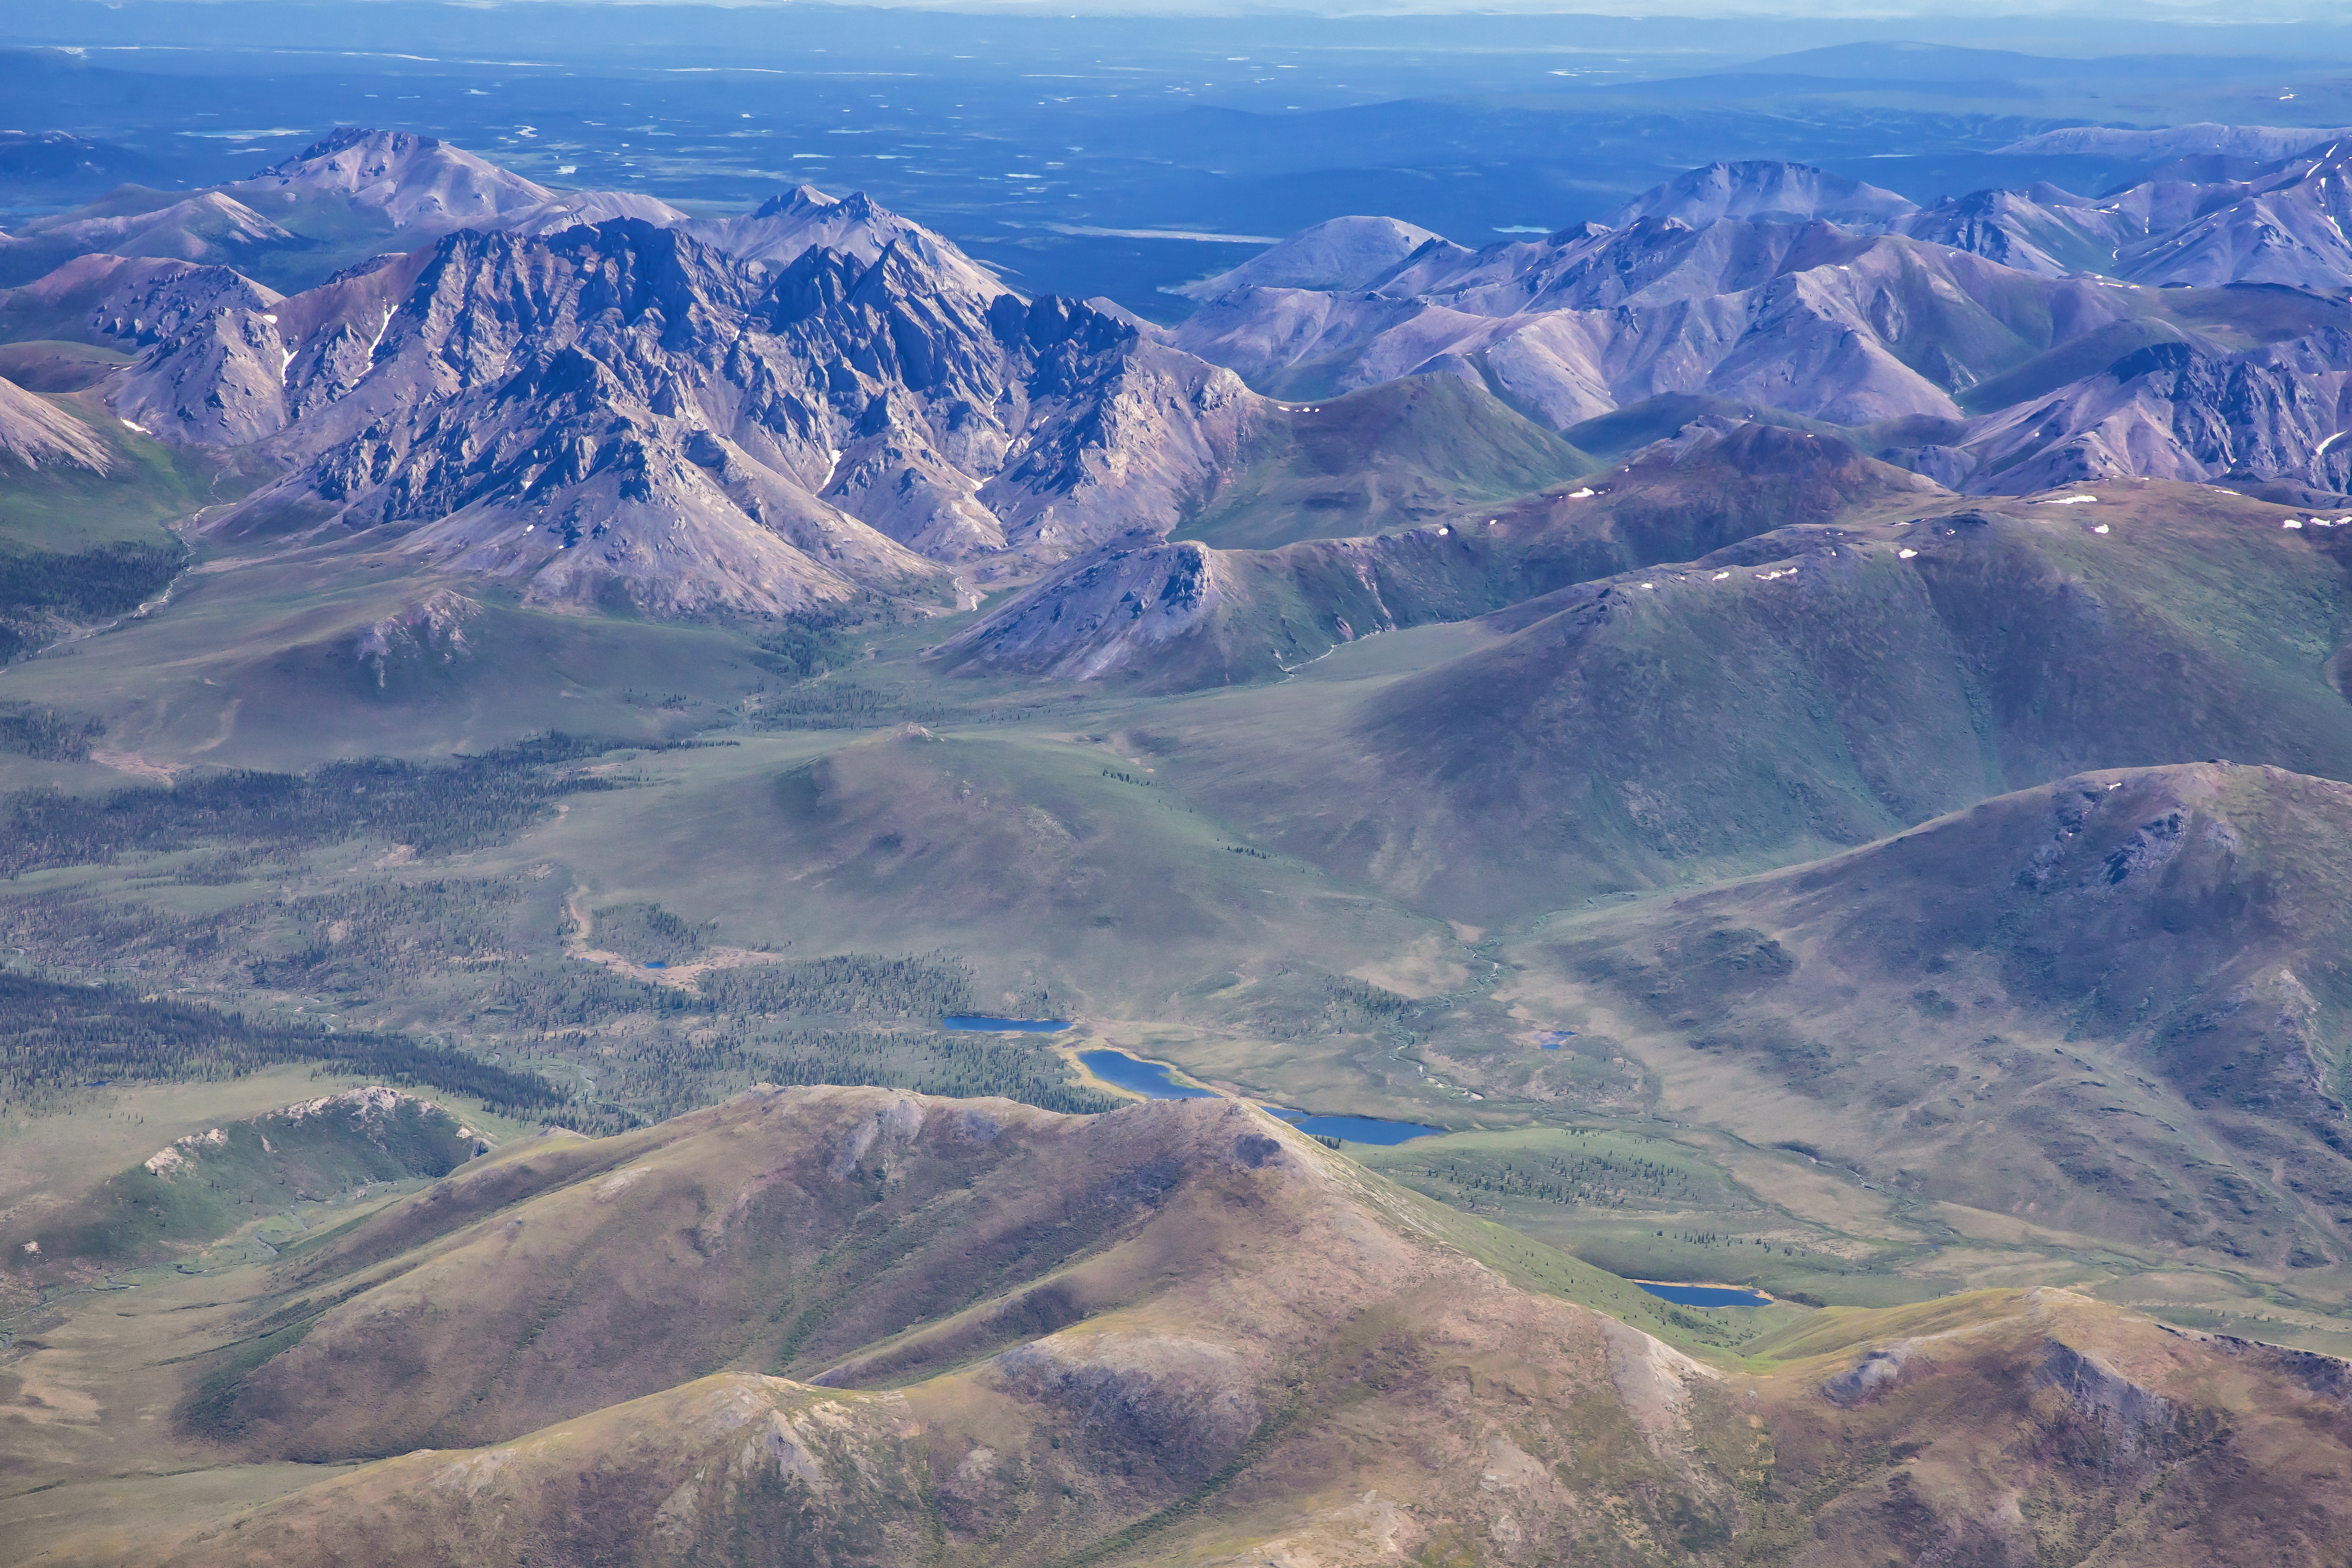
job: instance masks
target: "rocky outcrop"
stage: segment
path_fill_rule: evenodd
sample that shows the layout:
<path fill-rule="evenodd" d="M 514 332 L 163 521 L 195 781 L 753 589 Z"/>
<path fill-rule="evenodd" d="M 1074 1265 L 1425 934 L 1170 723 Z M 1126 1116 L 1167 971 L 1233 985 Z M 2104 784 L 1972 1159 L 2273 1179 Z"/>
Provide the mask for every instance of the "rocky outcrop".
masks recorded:
<path fill-rule="evenodd" d="M 286 424 L 285 376 L 289 357 L 273 308 L 281 296 L 227 268 L 167 262 L 121 267 L 88 321 L 93 332 L 141 353 L 114 384 L 110 400 L 119 416 L 138 429 L 176 444 L 231 447 L 247 446 L 278 432 Z"/>
<path fill-rule="evenodd" d="M 2184 342 L 2157 343 L 2123 356 L 2103 371 L 2040 398 L 1977 420 L 1945 461 L 1960 469 L 1948 483 L 1979 493 L 2024 494 L 2080 479 L 2133 476 L 2203 480 L 2238 474 L 2295 479 L 2323 490 L 2340 492 L 2352 486 L 2352 447 L 2342 433 L 2352 429 L 2352 334 L 2326 327 L 2301 338 L 2231 354 Z"/>
<path fill-rule="evenodd" d="M 431 594 L 406 609 L 372 623 L 357 642 L 356 656 L 380 690 L 390 688 L 394 672 L 407 667 L 454 666 L 477 655 L 467 629 L 482 616 L 479 605 L 447 589 Z"/>
<path fill-rule="evenodd" d="M 1105 548 L 1048 578 L 941 647 L 940 656 L 950 668 L 969 664 L 992 672 L 1006 669 L 1052 679 L 1089 679 L 1123 671 L 1150 660 L 1155 648 L 1202 627 L 1229 596 L 1218 552 L 1200 544 L 1151 542 Z"/>
<path fill-rule="evenodd" d="M 1832 222 L 1853 232 L 1886 232 L 1917 211 L 1916 205 L 1897 194 L 1807 165 L 1771 160 L 1710 163 L 1657 185 L 1601 220 L 1609 227 L 1622 227 L 1641 220 L 1674 219 L 1699 228 L 1728 218 L 1759 223 Z"/>
<path fill-rule="evenodd" d="M 12 466 L 26 468 L 77 468 L 102 474 L 111 471 L 115 462 L 109 449 L 88 426 L 47 401 L 0 377 L 0 472 Z"/>

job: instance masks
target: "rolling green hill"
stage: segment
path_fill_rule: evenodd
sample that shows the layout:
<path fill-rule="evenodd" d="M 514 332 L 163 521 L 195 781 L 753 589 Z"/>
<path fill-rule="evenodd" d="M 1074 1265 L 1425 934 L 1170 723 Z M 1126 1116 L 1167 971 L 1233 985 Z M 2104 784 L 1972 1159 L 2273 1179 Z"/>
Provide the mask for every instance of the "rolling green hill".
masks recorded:
<path fill-rule="evenodd" d="M 692 833 L 690 859 L 664 827 L 614 864 L 634 885 L 678 887 L 683 908 L 723 907 L 730 930 L 756 930 L 805 951 L 873 944 L 919 951 L 945 945 L 968 955 L 982 973 L 979 998 L 992 1008 L 1042 989 L 1025 1006 L 1082 1009 L 1087 1016 L 1176 1018 L 1220 1012 L 1211 994 L 1244 992 L 1319 1001 L 1326 981 L 1376 954 L 1399 955 L 1427 941 L 1428 923 L 1339 887 L 1303 864 L 1270 858 L 1167 785 L 1154 758 L 1091 737 L 995 739 L 911 730 L 860 741 L 768 775 L 757 794 L 712 798 L 708 806 L 757 834 L 765 849 L 757 867 L 730 866 L 733 845 Z"/>
<path fill-rule="evenodd" d="M 348 1090 L 180 1138 L 72 1205 L 0 1229 L 0 1245 L 20 1268 L 36 1258 L 58 1262 L 120 1266 L 142 1260 L 180 1244 L 209 1241 L 290 1202 L 318 1198 L 373 1184 L 445 1175 L 488 1147 L 476 1131 L 436 1103 L 378 1087 Z"/>
<path fill-rule="evenodd" d="M 1391 382 L 1318 403 L 1275 405 L 1241 459 L 1241 470 L 1171 536 L 1227 548 L 1267 549 L 1304 539 L 1340 538 L 1406 529 L 1463 510 L 1544 489 L 1590 471 L 1593 461 L 1549 430 L 1524 417 L 1476 383 L 1454 375 L 1434 374 Z"/>
<path fill-rule="evenodd" d="M 1266 551 L 1145 542 L 1085 558 L 984 616 L 932 651 L 945 670 L 1059 680 L 1108 680 L 1129 690 L 1172 692 L 1276 679 L 1358 637 L 1433 622 L 1464 620 L 1600 577 L 1663 562 L 1685 561 L 1787 525 L 1884 520 L 1930 503 L 1943 493 L 1928 480 L 1864 457 L 1840 437 L 1704 412 L 1684 398 L 1654 427 L 1664 431 L 1610 474 L 1451 515 L 1443 522 L 1366 538 L 1307 539 Z"/>
<path fill-rule="evenodd" d="M 2216 763 L 2094 773 L 1987 802 L 1852 854 L 1643 910 L 1570 921 L 1527 945 L 1538 992 L 1601 997 L 1661 1080 L 1662 1102 L 1759 1144 L 1794 1148 L 1955 1215 L 1948 1222 L 1969 1235 L 2014 1220 L 2149 1247 L 2210 1267 L 2263 1268 L 2320 1298 L 2352 1273 L 2352 1066 L 2343 1051 L 2352 1014 L 2352 786 L 2271 768 Z"/>
<path fill-rule="evenodd" d="M 756 643 L 740 631 L 568 616 L 521 607 L 496 584 L 423 573 L 395 551 L 331 541 L 251 555 L 206 555 L 172 583 L 172 610 L 19 667 L 8 678 L 14 697 L 103 719 L 114 751 L 181 762 L 304 768 L 325 757 L 489 749 L 534 731 L 573 729 L 643 741 L 667 738 L 699 718 L 705 723 L 774 678 L 760 665 Z"/>
<path fill-rule="evenodd" d="M 2103 488 L 2089 505 L 1975 507 L 1947 501 L 1915 523 L 1781 529 L 1682 566 L 1633 573 L 1526 603 L 1488 618 L 1499 640 L 1402 678 L 1331 690 L 1311 713 L 1286 696 L 1236 696 L 1191 709 L 1171 771 L 1184 789 L 1288 851 L 1421 907 L 1478 921 L 1560 908 L 1589 896 L 1761 868 L 1871 839 L 1979 798 L 2080 770 L 2225 756 L 2326 776 L 2352 776 L 2352 711 L 2330 681 L 2331 662 L 2352 636 L 2352 579 L 2336 533 L 2282 529 L 2283 509 L 2199 487 L 2151 483 Z M 1345 789 L 1299 790 L 1308 776 L 1349 781 Z"/>

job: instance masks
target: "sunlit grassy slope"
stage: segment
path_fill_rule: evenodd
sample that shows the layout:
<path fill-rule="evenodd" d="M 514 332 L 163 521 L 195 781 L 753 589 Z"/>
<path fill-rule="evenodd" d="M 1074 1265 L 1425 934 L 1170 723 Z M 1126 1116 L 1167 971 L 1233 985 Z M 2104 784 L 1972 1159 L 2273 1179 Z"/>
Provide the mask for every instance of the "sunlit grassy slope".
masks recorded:
<path fill-rule="evenodd" d="M 2317 1298 L 2352 1270 L 2352 1173 L 2340 1149 L 2348 1071 L 2340 1053 L 2352 993 L 2342 962 L 2352 900 L 2352 790 L 2271 768 L 2212 765 L 2095 773 L 1991 802 L 1852 856 L 1538 938 L 1531 993 L 1606 998 L 1619 1035 L 1635 1039 L 1678 1113 L 1860 1173 L 1964 1234 L 1997 1237 L 2021 1222 L 2224 1268 L 2249 1266 L 2301 1278 L 2295 1289 Z"/>
<path fill-rule="evenodd" d="M 1276 406 L 1235 479 L 1224 485 L 1175 536 L 1225 548 L 1271 548 L 1303 539 L 1339 538 L 1407 528 L 1480 504 L 1537 491 L 1590 470 L 1592 460 L 1552 432 L 1525 418 L 1474 382 L 1452 375 L 1430 375 L 1390 383 L 1321 402 Z"/>
<path fill-rule="evenodd" d="M 5 679 L 8 696 L 102 717 L 109 725 L 110 748 L 173 760 L 300 767 L 320 757 L 488 749 L 533 731 L 563 730 L 651 740 L 709 720 L 767 680 L 748 637 L 710 628 L 565 616 L 520 608 L 494 584 L 422 575 L 404 554 L 330 542 L 281 553 L 204 557 L 173 585 L 173 609 L 16 666 Z"/>
<path fill-rule="evenodd" d="M 517 1144 L 260 1271 L 219 1277 L 202 1307 L 131 1306 L 113 1333 L 172 1345 L 194 1326 L 255 1335 L 163 1368 L 184 1390 L 173 1422 L 211 1433 L 215 1455 L 401 1450 L 253 1509 L 224 1484 L 169 1524 L 142 1514 L 39 1537 L 58 1561 L 493 1563 L 547 1548 L 630 1561 L 644 1542 L 855 1563 L 1210 1561 L 1233 1555 L 1526 1554 L 1724 1563 L 1840 1563 L 1895 1551 L 1918 1532 L 2063 1558 L 2103 1539 L 2130 1545 L 2134 1563 L 2226 1562 L 2258 1517 L 2270 1561 L 2322 1563 L 2341 1523 L 2345 1452 L 2324 1360 L 2179 1334 L 2063 1290 L 1990 1290 L 1885 1311 L 1789 1312 L 1775 1331 L 1697 1362 L 1579 1300 L 1688 1342 L 1674 1313 L 1528 1239 L 1449 1214 L 1241 1108 L 1193 1103 L 1074 1121 L 992 1103 L 811 1089 L 754 1095 L 670 1128 L 602 1143 L 556 1138 Z M 24 1367 L 57 1394 L 89 1366 L 78 1321 Z M 390 1425 L 364 1430 L 337 1414 L 363 1403 Z M 172 1456 L 168 1425 L 144 1439 L 157 1460 Z"/>
<path fill-rule="evenodd" d="M 100 1266 L 150 1261 L 179 1244 L 209 1242 L 290 1203 L 379 1183 L 442 1175 L 487 1147 L 458 1117 L 434 1102 L 382 1089 L 323 1095 L 268 1116 L 232 1121 L 174 1139 L 74 1202 L 11 1215 L 0 1236 L 10 1263 L 22 1268 L 36 1255 L 78 1258 Z"/>
<path fill-rule="evenodd" d="M 2330 777 L 2352 774 L 2352 717 L 2329 672 L 2352 627 L 2347 544 L 2331 532 L 2282 530 L 2283 509 L 2196 486 L 2110 486 L 2086 506 L 1940 504 L 1915 523 L 1778 530 L 1684 566 L 1630 573 L 1514 607 L 1489 619 L 1502 640 L 1416 674 L 1307 696 L 1286 687 L 1183 708 L 1169 771 L 1190 792 L 1297 854 L 1419 905 L 1473 921 L 1528 914 L 1599 895 L 1752 869 L 1864 841 L 1983 796 L 2078 769 L 2228 756 Z"/>

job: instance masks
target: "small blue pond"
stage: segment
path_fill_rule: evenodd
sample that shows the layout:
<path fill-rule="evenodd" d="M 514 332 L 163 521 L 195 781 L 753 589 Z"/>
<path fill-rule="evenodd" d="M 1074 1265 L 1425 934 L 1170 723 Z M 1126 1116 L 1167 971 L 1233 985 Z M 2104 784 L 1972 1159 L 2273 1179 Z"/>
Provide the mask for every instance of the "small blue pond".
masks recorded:
<path fill-rule="evenodd" d="M 1772 1298 L 1752 1290 L 1732 1288 L 1635 1281 L 1643 1291 L 1681 1305 L 1703 1307 L 1759 1307 L 1770 1304 Z"/>
<path fill-rule="evenodd" d="M 1166 1065 L 1139 1059 L 1116 1050 L 1100 1049 L 1079 1053 L 1079 1060 L 1095 1075 L 1118 1087 L 1154 1099 L 1217 1098 L 1212 1090 L 1174 1082 Z"/>
<path fill-rule="evenodd" d="M 667 966 L 667 961 L 648 961 L 643 966 L 649 970 L 666 970 Z"/>
<path fill-rule="evenodd" d="M 1445 1130 L 1432 1126 L 1346 1115 L 1317 1115 L 1276 1110 L 1275 1113 L 1299 1129 L 1311 1134 L 1369 1144 L 1393 1145 L 1418 1138 L 1440 1134 Z"/>
<path fill-rule="evenodd" d="M 1555 1030 L 1537 1034 L 1536 1040 L 1541 1049 L 1559 1050 L 1564 1048 L 1566 1040 L 1576 1037 L 1578 1032 L 1574 1030 Z"/>
<path fill-rule="evenodd" d="M 952 1031 L 977 1032 L 1016 1032 L 1046 1033 L 1060 1032 L 1070 1027 L 1070 1020 L 1052 1020 L 1013 1019 L 982 1016 L 952 1016 L 941 1019 L 941 1027 Z"/>
<path fill-rule="evenodd" d="M 1117 1050 L 1099 1049 L 1079 1053 L 1079 1060 L 1095 1075 L 1120 1088 L 1155 1099 L 1217 1098 L 1212 1090 L 1175 1082 L 1167 1065 L 1138 1058 Z M 1311 1134 L 1370 1144 L 1391 1145 L 1444 1131 L 1437 1127 L 1346 1115 L 1319 1115 L 1302 1110 L 1266 1107 L 1274 1114 Z"/>

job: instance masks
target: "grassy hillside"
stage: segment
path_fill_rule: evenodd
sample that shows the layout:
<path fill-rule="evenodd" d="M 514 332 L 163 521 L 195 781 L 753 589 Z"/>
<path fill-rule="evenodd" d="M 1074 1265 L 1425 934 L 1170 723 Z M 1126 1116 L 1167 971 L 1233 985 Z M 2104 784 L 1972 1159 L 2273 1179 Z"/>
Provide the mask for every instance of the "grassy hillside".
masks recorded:
<path fill-rule="evenodd" d="M 1843 1564 L 1958 1542 L 1988 1561 L 2076 1560 L 2103 1540 L 2150 1563 L 2235 1563 L 2256 1539 L 2269 1562 L 2324 1564 L 2345 1521 L 2341 1363 L 2172 1331 L 2063 1290 L 1991 1290 L 1889 1311 L 1797 1312 L 1740 1355 L 1703 1363 L 1563 1297 L 1605 1286 L 1540 1246 L 1463 1222 L 1240 1106 L 1167 1103 L 1076 1122 L 1004 1107 L 831 1090 L 755 1096 L 679 1126 L 599 1142 L 551 1139 L 510 1149 L 290 1257 L 230 1312 L 251 1338 L 173 1369 L 192 1394 L 181 1419 L 268 1408 L 332 1444 L 332 1391 L 371 1400 L 404 1436 L 437 1410 L 511 1433 L 488 1447 L 415 1450 L 357 1468 L 242 1513 L 216 1506 L 142 1536 L 93 1531 L 118 1557 L 190 1563 L 508 1563 L 528 1549 L 626 1563 L 686 1552 L 866 1563 L 1144 1563 L 1251 1556 Z M 809 1337 L 877 1335 L 814 1384 L 765 1372 L 774 1303 L 729 1287 L 766 1267 L 807 1288 L 836 1283 Z M 656 1370 L 681 1339 L 725 1334 L 740 1323 L 757 1345 L 707 1350 L 684 1381 Z M 591 1384 L 635 1378 L 650 1391 L 534 1426 L 532 1415 L 597 1395 Z M 590 1332 L 635 1354 L 560 1357 Z M 285 1427 L 256 1421 L 228 1435 L 267 1447 Z M 185 1313 L 138 1317 L 150 1334 Z M 198 1321 L 229 1327 L 215 1299 Z"/>
<path fill-rule="evenodd" d="M 2352 776 L 2352 715 L 2326 673 L 2352 633 L 2352 577 L 2336 535 L 2281 529 L 2282 509 L 2193 486 L 2110 486 L 2089 506 L 1938 507 L 1917 523 L 1780 530 L 1685 565 L 1632 574 L 1519 605 L 1491 619 L 1502 640 L 1410 677 L 1336 690 L 1312 712 L 1286 698 L 1231 698 L 1192 709 L 1171 768 L 1182 787 L 1291 853 L 1423 907 L 1478 921 L 1563 907 L 1586 897 L 1752 869 L 1868 840 L 1983 796 L 2079 770 L 2224 755 L 2326 776 Z M 1346 789 L 1297 787 L 1306 778 L 1349 781 Z M 1278 732 L 1263 721 L 1276 705 L 1286 714 Z"/>
<path fill-rule="evenodd" d="M 1927 480 L 1865 458 L 1840 437 L 1678 408 L 1662 435 L 1610 474 L 1452 515 L 1442 523 L 1366 538 L 1309 539 L 1268 551 L 1136 544 L 1084 559 L 987 615 L 937 649 L 940 668 L 1055 681 L 1108 681 L 1128 691 L 1173 692 L 1277 679 L 1359 637 L 1429 623 L 1471 618 L 1586 581 L 1662 562 L 1686 561 L 1790 524 L 1889 519 L 1916 510 L 1943 493 Z"/>
<path fill-rule="evenodd" d="M 1738 412 L 1727 416 L 1692 410 L 1702 399 L 1654 399 L 1670 406 L 1671 416 L 1653 422 L 1627 411 L 1618 433 L 1657 431 L 1612 469 L 1500 508 L 1486 520 L 1462 518 L 1463 531 L 1508 560 L 1518 591 L 1489 598 L 1492 608 L 1643 566 L 1695 560 L 1782 527 L 1884 521 L 1915 515 L 1943 499 L 1937 486 L 1865 457 L 1829 427 L 1796 428 Z"/>
<path fill-rule="evenodd" d="M 93 394 L 53 396 L 48 400 L 90 432 L 106 471 L 57 462 L 31 468 L 0 458 L 0 663 L 13 662 L 78 629 L 123 617 L 161 598 L 186 563 L 187 552 L 167 525 L 192 513 L 221 489 L 238 494 L 240 484 L 214 459 L 162 445 L 120 426 Z M 79 363 L 58 358 L 54 380 L 68 385 Z"/>
<path fill-rule="evenodd" d="M 1245 453 L 1242 473 L 1221 488 L 1172 537 L 1195 540 L 1221 548 L 1266 549 L 1305 539 L 1339 538 L 1406 529 L 1480 504 L 1536 491 L 1591 470 L 1592 460 L 1550 431 L 1527 419 L 1473 381 L 1444 374 L 1406 378 L 1318 403 L 1276 406 Z"/>
<path fill-rule="evenodd" d="M 763 670 L 751 637 L 717 628 L 570 616 L 523 609 L 493 584 L 421 574 L 400 553 L 330 542 L 268 554 L 207 558 L 173 584 L 172 609 L 18 668 L 8 678 L 13 696 L 102 718 L 117 752 L 150 754 L 159 762 L 303 767 L 334 756 L 486 750 L 533 731 L 562 728 L 651 741 L 712 720 L 775 679 Z"/>
<path fill-rule="evenodd" d="M 719 918 L 731 942 L 766 942 L 792 952 L 955 950 L 979 968 L 979 1004 L 1027 1016 L 1179 1018 L 1213 1010 L 1208 996 L 1229 990 L 1313 994 L 1370 952 L 1399 953 L 1423 941 L 1428 926 L 1339 888 L 1300 863 L 1270 858 L 1162 782 L 1157 758 L 1098 737 L 1015 737 L 911 731 L 856 740 L 800 763 L 744 771 L 730 757 L 711 758 L 708 782 L 662 802 L 619 796 L 582 809 L 537 850 L 568 855 L 606 839 L 597 858 L 609 886 L 652 892 L 689 919 Z M 753 860 L 740 852 L 746 832 L 763 847 Z"/>
<path fill-rule="evenodd" d="M 0 1247 L 20 1270 L 37 1259 L 121 1267 L 184 1244 L 208 1242 L 286 1205 L 380 1183 L 441 1176 L 488 1147 L 475 1130 L 437 1104 L 379 1087 L 344 1091 L 181 1137 L 71 1205 L 0 1228 Z"/>
<path fill-rule="evenodd" d="M 78 468 L 55 467 L 28 470 L 0 463 L 0 547 L 70 554 L 109 544 L 167 545 L 174 542 L 164 523 L 192 516 L 200 506 L 232 498 L 247 487 L 202 454 L 169 447 L 125 429 L 86 399 L 61 398 L 110 450 L 111 470 L 102 474 Z"/>
<path fill-rule="evenodd" d="M 116 349 L 68 341 L 38 339 L 0 343 L 0 375 L 26 389 L 45 394 L 79 393 L 97 384 L 116 368 L 131 363 L 133 357 Z"/>
<path fill-rule="evenodd" d="M 1667 439 L 1694 420 L 1711 418 L 1732 423 L 1756 421 L 1801 434 L 1811 433 L 1823 437 L 1843 438 L 1845 427 L 1767 405 L 1716 398 L 1698 394 L 1669 393 L 1634 402 L 1569 427 L 1564 437 L 1603 463 L 1617 463 L 1657 441 Z"/>
<path fill-rule="evenodd" d="M 1535 939 L 1533 991 L 1601 997 L 1661 1079 L 1664 1103 L 1759 1143 L 1791 1148 L 1957 1215 L 1947 1222 L 1970 1234 L 2007 1217 L 2167 1250 L 2216 1268 L 2257 1268 L 2318 1299 L 2352 1272 L 2352 1165 L 2345 1151 L 2352 1072 L 2343 1057 L 2352 988 L 2340 963 L 2352 930 L 2352 787 L 2271 769 L 2210 764 L 2092 774 L 1995 800 L 1837 859 Z"/>

